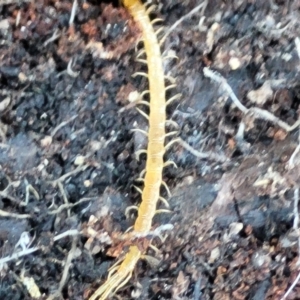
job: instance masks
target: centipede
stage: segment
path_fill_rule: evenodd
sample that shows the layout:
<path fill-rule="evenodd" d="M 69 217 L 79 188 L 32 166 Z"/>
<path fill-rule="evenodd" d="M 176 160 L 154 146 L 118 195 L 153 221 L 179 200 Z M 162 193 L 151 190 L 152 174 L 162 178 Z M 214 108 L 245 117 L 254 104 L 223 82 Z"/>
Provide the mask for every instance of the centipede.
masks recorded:
<path fill-rule="evenodd" d="M 165 142 L 167 137 L 173 134 L 174 132 L 167 133 L 165 128 L 168 121 L 166 117 L 166 108 L 173 100 L 177 99 L 179 95 L 175 95 L 166 101 L 166 90 L 174 87 L 174 83 L 166 87 L 163 65 L 163 60 L 161 52 L 161 42 L 158 38 L 158 31 L 155 31 L 153 25 L 158 19 L 150 20 L 149 13 L 153 10 L 153 6 L 147 7 L 139 0 L 122 0 L 123 4 L 128 11 L 139 28 L 141 32 L 143 44 L 143 52 L 146 56 L 146 62 L 148 70 L 148 74 L 140 74 L 148 77 L 149 90 L 148 92 L 150 101 L 140 101 L 140 103 L 149 106 L 149 115 L 137 108 L 148 120 L 149 124 L 146 134 L 148 138 L 148 142 L 147 149 L 143 150 L 147 155 L 144 178 L 141 178 L 144 184 L 143 190 L 140 190 L 142 200 L 137 210 L 137 217 L 133 227 L 133 234 L 137 236 L 146 236 L 150 231 L 152 227 L 152 221 L 155 215 L 159 211 L 157 208 L 158 202 L 161 201 L 168 206 L 167 200 L 160 196 L 160 192 L 161 186 L 164 186 L 170 195 L 170 192 L 162 177 L 163 168 L 167 165 L 173 164 L 177 166 L 171 161 L 164 162 L 164 156 L 166 149 L 172 145 L 176 140 L 172 140 L 168 143 Z M 88 300 L 104 300 L 115 293 L 129 281 L 138 262 L 143 256 L 147 249 L 137 244 L 132 244 L 125 255 L 123 260 L 118 262 L 109 270 L 107 280 L 94 293 Z"/>

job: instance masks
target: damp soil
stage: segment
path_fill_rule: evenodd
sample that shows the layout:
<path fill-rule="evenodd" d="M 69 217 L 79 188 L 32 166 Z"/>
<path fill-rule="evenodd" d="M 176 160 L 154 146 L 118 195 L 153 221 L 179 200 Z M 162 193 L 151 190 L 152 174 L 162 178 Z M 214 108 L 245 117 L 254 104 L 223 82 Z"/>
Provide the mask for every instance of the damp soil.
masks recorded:
<path fill-rule="evenodd" d="M 278 119 L 292 126 L 299 119 L 300 89 L 300 50 L 296 46 L 300 31 L 300 1 L 260 0 L 253 1 L 239 0 L 227 1 L 211 0 L 193 15 L 189 15 L 171 31 L 162 47 L 164 56 L 175 56 L 179 59 L 165 59 L 164 66 L 168 84 L 176 80 L 177 87 L 167 92 L 169 98 L 181 92 L 181 98 L 168 106 L 168 117 L 179 124 L 178 136 L 196 151 L 192 152 L 181 144 L 174 144 L 166 154 L 166 160 L 173 160 L 178 165 L 165 168 L 163 176 L 171 192 L 170 198 L 162 188 L 162 195 L 169 200 L 171 213 L 157 215 L 153 221 L 153 230 L 160 231 L 164 238 L 152 237 L 157 251 L 149 249 L 145 260 L 139 262 L 130 281 L 118 291 L 118 299 L 184 299 L 205 300 L 282 299 L 299 274 L 298 196 L 300 161 L 298 152 L 299 128 L 287 132 Z M 73 23 L 69 24 L 74 2 L 45 0 L 28 1 L 0 0 L 0 257 L 0 298 L 9 300 L 30 299 L 87 299 L 106 278 L 110 267 L 120 258 L 130 242 L 121 242 L 121 235 L 135 222 L 135 210 L 125 211 L 129 206 L 138 205 L 140 196 L 134 185 L 143 188 L 136 180 L 144 167 L 146 158 L 143 153 L 138 159 L 134 153 L 148 145 L 145 136 L 134 128 L 147 131 L 147 120 L 137 112 L 134 101 L 147 87 L 147 78 L 131 76 L 136 72 L 147 72 L 146 67 L 136 60 L 136 52 L 142 49 L 139 30 L 125 9 L 110 1 L 78 1 Z M 151 14 L 151 18 L 163 18 L 166 30 L 192 11 L 201 1 L 162 0 Z M 277 121 L 256 117 L 250 111 L 255 106 L 275 116 Z M 222 84 L 204 76 L 204 67 L 220 73 L 223 78 Z M 230 88 L 249 113 L 243 112 L 234 104 L 226 86 Z M 299 299 L 300 284 L 296 284 L 285 299 Z M 32 248 L 34 252 L 19 256 Z M 208 154 L 205 159 L 198 153 Z"/>

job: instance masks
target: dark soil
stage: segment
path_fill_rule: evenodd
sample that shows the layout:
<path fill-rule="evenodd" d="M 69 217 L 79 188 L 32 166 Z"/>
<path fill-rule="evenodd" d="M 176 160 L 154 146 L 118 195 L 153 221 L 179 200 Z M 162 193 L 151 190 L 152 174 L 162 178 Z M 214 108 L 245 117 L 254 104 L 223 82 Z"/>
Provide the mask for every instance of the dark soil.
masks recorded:
<path fill-rule="evenodd" d="M 140 36 L 139 30 L 125 9 L 112 2 L 79 1 L 73 25 L 69 24 L 73 2 L 45 0 L 28 1 L 0 0 L 0 246 L 2 259 L 34 247 L 34 252 L 0 264 L 0 299 L 87 299 L 106 278 L 108 270 L 125 249 L 112 241 L 134 223 L 135 211 L 125 216 L 126 207 L 140 203 L 140 194 L 132 187 L 144 167 L 145 155 L 136 160 L 135 151 L 145 147 L 147 141 L 143 135 L 130 129 L 137 128 L 147 130 L 147 122 L 127 99 L 147 89 L 147 79 L 131 75 L 146 70 L 136 59 L 136 46 Z M 160 252 L 149 249 L 150 265 L 143 260 L 138 264 L 130 282 L 118 292 L 120 299 L 199 299 L 204 300 L 281 299 L 299 274 L 299 252 L 297 215 L 300 160 L 298 154 L 293 154 L 299 142 L 299 129 L 287 132 L 276 123 L 243 115 L 220 85 L 203 75 L 203 67 L 220 72 L 244 106 L 264 109 L 290 125 L 298 121 L 300 98 L 300 63 L 295 41 L 300 35 L 300 4 L 298 0 L 235 0 L 231 1 L 211 0 L 205 8 L 182 22 L 171 32 L 163 46 L 164 54 L 176 54 L 179 60 L 166 60 L 164 73 L 176 79 L 177 89 L 168 96 L 181 92 L 183 97 L 168 108 L 168 117 L 180 124 L 179 136 L 196 150 L 210 154 L 210 159 L 201 159 L 177 143 L 166 153 L 166 158 L 174 161 L 179 168 L 167 167 L 163 175 L 173 195 L 169 200 L 172 213 L 157 215 L 153 222 L 154 229 L 163 224 L 172 224 L 175 228 L 167 232 L 165 241 L 155 238 L 153 242 Z M 200 1 L 162 0 L 151 17 L 163 19 L 167 29 L 198 5 Z M 300 299 L 300 284 L 296 284 L 286 299 Z M 76 230 L 82 234 L 75 236 L 69 235 L 56 239 L 60 234 Z M 245 124 L 244 135 L 237 134 L 241 124 Z"/>

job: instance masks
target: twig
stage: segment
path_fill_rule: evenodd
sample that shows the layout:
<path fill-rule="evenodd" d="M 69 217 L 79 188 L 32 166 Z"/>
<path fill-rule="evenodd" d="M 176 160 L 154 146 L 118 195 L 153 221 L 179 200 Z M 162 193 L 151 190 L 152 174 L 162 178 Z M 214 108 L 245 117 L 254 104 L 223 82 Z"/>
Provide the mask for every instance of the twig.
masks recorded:
<path fill-rule="evenodd" d="M 58 182 L 58 185 L 60 192 L 62 195 L 65 205 L 68 205 L 69 203 L 68 198 L 65 191 L 62 183 L 60 182 Z M 72 216 L 71 215 L 70 208 L 68 208 L 67 211 L 68 217 Z"/>
<path fill-rule="evenodd" d="M 15 253 L 10 256 L 5 257 L 0 259 L 0 266 L 7 262 L 20 258 L 20 257 L 28 255 L 37 251 L 41 248 L 37 247 L 34 247 L 32 248 L 26 249 L 19 252 Z M 69 230 L 63 233 L 58 235 L 53 238 L 54 241 L 57 241 L 65 237 L 70 236 L 75 236 L 80 234 L 81 233 L 77 230 L 76 230 L 72 229 L 74 230 Z"/>
<path fill-rule="evenodd" d="M 299 188 L 296 188 L 294 191 L 294 204 L 293 211 L 294 219 L 293 224 L 293 228 L 297 233 L 299 230 L 299 213 L 298 209 L 299 201 Z M 281 299 L 282 300 L 286 299 L 286 298 L 290 293 L 296 285 L 300 279 L 300 271 L 293 283 Z M 299 265 L 300 259 L 300 237 L 298 237 L 298 263 L 297 261 L 296 265 Z"/>
<path fill-rule="evenodd" d="M 293 211 L 294 217 L 293 228 L 294 230 L 298 230 L 299 218 L 298 206 L 299 202 L 299 188 L 296 188 L 294 192 L 294 207 Z"/>
<path fill-rule="evenodd" d="M 67 74 L 72 77 L 74 78 L 78 77 L 78 76 L 80 72 L 76 72 L 72 70 L 73 60 L 73 58 L 71 58 L 68 64 L 67 69 Z"/>
<path fill-rule="evenodd" d="M 88 201 L 92 201 L 98 199 L 97 197 L 92 197 L 88 198 L 83 198 L 78 201 L 79 202 L 73 203 L 69 203 L 60 205 L 57 209 L 53 210 L 48 213 L 49 215 L 56 214 L 60 213 L 62 210 L 72 208 L 80 204 Z"/>
<path fill-rule="evenodd" d="M 18 4 L 24 3 L 31 2 L 31 0 L 0 0 L 0 5 L 15 4 L 15 3 Z"/>
<path fill-rule="evenodd" d="M 234 93 L 232 89 L 223 76 L 217 72 L 215 72 L 206 67 L 203 70 L 204 75 L 209 78 L 216 82 L 221 84 L 222 88 L 227 92 L 229 97 L 231 98 L 234 103 L 242 112 L 246 114 L 248 111 L 248 110 L 239 100 Z"/>
<path fill-rule="evenodd" d="M 77 0 L 74 0 L 73 3 L 71 13 L 69 22 L 69 26 L 73 25 L 74 20 L 75 18 L 76 12 L 78 5 L 78 4 Z"/>
<path fill-rule="evenodd" d="M 300 40 L 297 36 L 295 39 L 296 50 L 299 58 L 300 60 Z"/>
<path fill-rule="evenodd" d="M 299 130 L 298 137 L 298 144 L 290 158 L 288 162 L 288 168 L 290 169 L 294 168 L 295 165 L 294 160 L 296 156 L 300 150 L 300 132 Z"/>
<path fill-rule="evenodd" d="M 161 42 L 163 42 L 172 31 L 177 28 L 179 24 L 181 24 L 184 20 L 189 19 L 195 14 L 202 8 L 201 14 L 203 14 L 205 10 L 208 3 L 208 0 L 204 0 L 201 4 L 197 6 L 187 14 L 182 17 L 173 24 L 166 32 L 163 37 Z"/>
<path fill-rule="evenodd" d="M 297 284 L 300 279 L 300 272 L 299 272 L 296 278 L 293 283 L 281 299 L 282 300 L 286 299 L 287 297 L 293 289 Z"/>
<path fill-rule="evenodd" d="M 202 159 L 208 159 L 216 161 L 224 162 L 228 161 L 228 158 L 225 156 L 214 153 L 211 152 L 211 153 L 200 152 L 196 150 L 187 143 L 181 139 L 178 139 L 179 143 L 187 150 L 195 156 Z"/>
<path fill-rule="evenodd" d="M 63 127 L 65 126 L 72 121 L 78 117 L 78 115 L 73 115 L 75 116 L 72 116 L 69 120 L 61 122 L 57 127 L 55 127 L 51 133 L 51 137 L 54 137 L 57 132 Z"/>
<path fill-rule="evenodd" d="M 216 72 L 211 71 L 209 68 L 205 67 L 203 70 L 204 75 L 209 78 L 221 84 L 223 89 L 225 90 L 234 103 L 244 114 L 248 114 L 252 113 L 254 118 L 258 119 L 262 119 L 273 123 L 277 125 L 282 128 L 288 132 L 290 132 L 297 128 L 300 124 L 300 120 L 298 120 L 291 126 L 278 118 L 271 113 L 265 110 L 255 107 L 249 109 L 244 106 L 239 100 L 236 96 L 224 77 L 220 74 Z"/>
<path fill-rule="evenodd" d="M 55 29 L 55 31 L 54 31 L 52 36 L 43 43 L 44 48 L 45 47 L 50 43 L 54 41 L 60 37 L 61 35 L 60 31 L 58 30 L 60 29 Z"/>
<path fill-rule="evenodd" d="M 0 209 L 0 216 L 5 217 L 10 217 L 20 219 L 30 218 L 32 216 L 28 214 L 18 214 L 4 211 Z"/>
<path fill-rule="evenodd" d="M 88 166 L 86 165 L 82 165 L 84 166 L 79 166 L 74 170 L 67 173 L 58 178 L 58 179 L 51 181 L 50 182 L 55 185 L 59 183 L 57 182 L 64 182 L 64 180 L 65 180 L 69 177 L 78 173 L 85 170 Z"/>
<path fill-rule="evenodd" d="M 73 235 L 73 238 L 72 245 L 67 257 L 64 268 L 61 280 L 59 286 L 58 291 L 61 293 L 64 286 L 66 282 L 68 275 L 69 270 L 71 265 L 72 260 L 74 257 L 75 252 L 78 239 L 75 235 L 75 238 Z"/>
<path fill-rule="evenodd" d="M 30 193 L 34 194 L 32 195 L 37 199 L 35 200 L 40 200 L 40 198 L 38 192 L 34 189 L 32 185 L 28 183 L 27 178 L 26 180 L 26 177 L 24 181 L 26 186 L 25 191 L 25 201 L 23 201 L 19 204 L 22 206 L 27 206 L 29 202 Z"/>

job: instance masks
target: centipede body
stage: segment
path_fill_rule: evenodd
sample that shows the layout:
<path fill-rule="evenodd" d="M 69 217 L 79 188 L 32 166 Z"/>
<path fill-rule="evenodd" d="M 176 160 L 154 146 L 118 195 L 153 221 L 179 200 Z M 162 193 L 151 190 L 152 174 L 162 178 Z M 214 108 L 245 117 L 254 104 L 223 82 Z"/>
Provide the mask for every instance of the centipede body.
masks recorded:
<path fill-rule="evenodd" d="M 132 16 L 142 33 L 142 38 L 147 59 L 150 102 L 150 112 L 148 118 L 149 122 L 148 139 L 146 168 L 145 169 L 144 187 L 142 191 L 142 201 L 138 209 L 138 215 L 133 228 L 134 232 L 138 235 L 144 236 L 151 230 L 152 224 L 152 220 L 156 212 L 157 202 L 163 197 L 160 197 L 160 188 L 163 183 L 162 178 L 162 173 L 164 166 L 165 141 L 166 135 L 165 127 L 166 123 L 166 94 L 164 70 L 160 47 L 157 36 L 144 5 L 140 0 L 124 0 L 123 3 Z M 136 245 L 131 245 L 121 264 L 113 267 L 106 282 L 93 294 L 90 300 L 100 299 L 101 300 L 107 299 L 110 294 L 115 292 L 129 280 L 138 260 L 142 257 L 143 253 L 141 249 Z"/>

